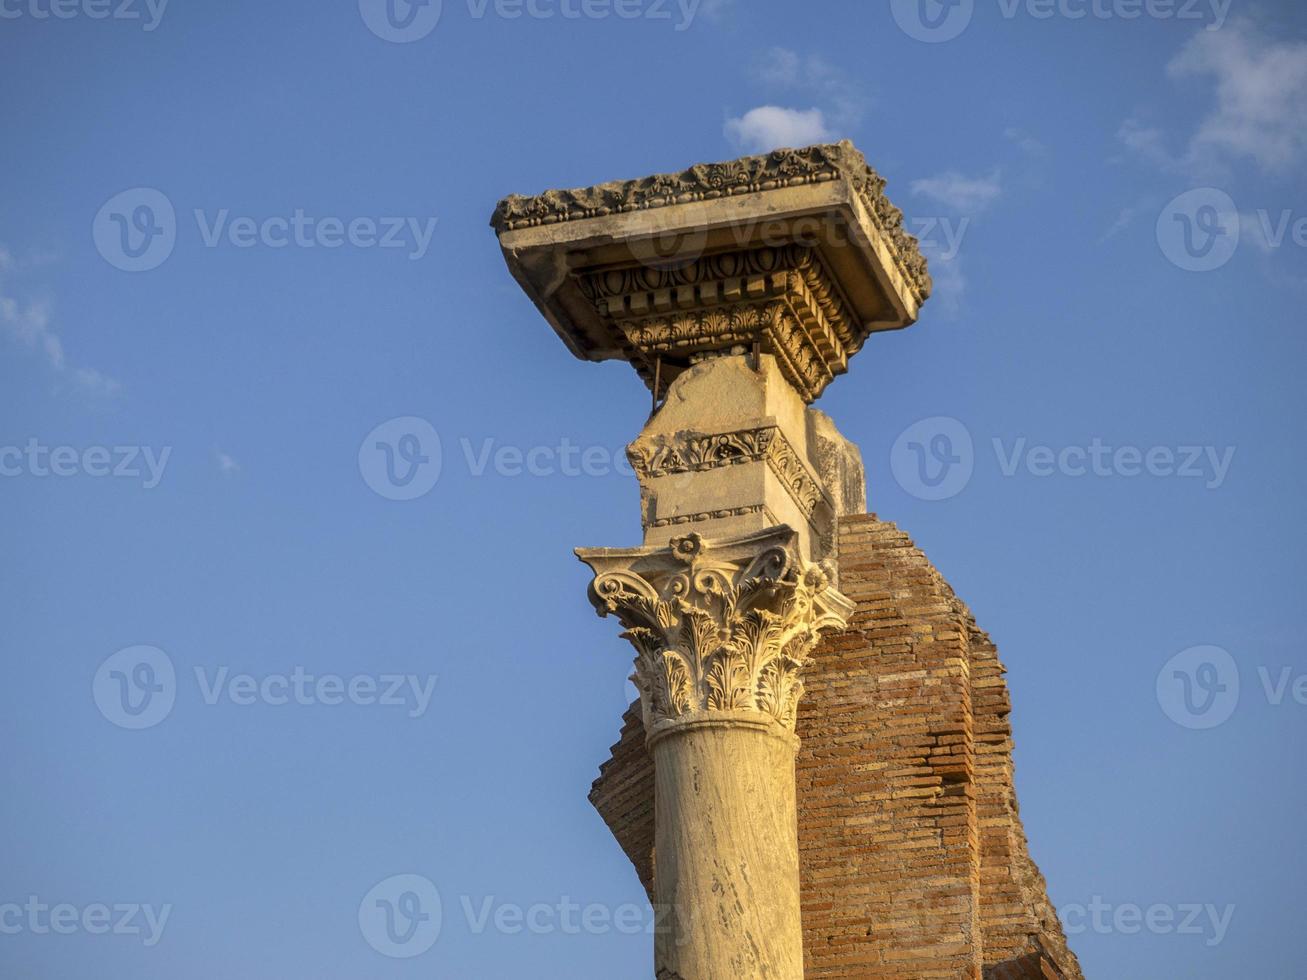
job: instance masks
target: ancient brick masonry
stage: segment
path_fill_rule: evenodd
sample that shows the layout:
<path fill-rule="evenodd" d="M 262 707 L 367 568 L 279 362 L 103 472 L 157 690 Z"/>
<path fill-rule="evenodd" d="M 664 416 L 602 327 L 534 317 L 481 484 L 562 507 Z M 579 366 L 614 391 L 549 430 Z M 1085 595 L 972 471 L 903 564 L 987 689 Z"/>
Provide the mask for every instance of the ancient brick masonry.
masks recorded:
<path fill-rule="evenodd" d="M 857 606 L 847 628 L 824 639 L 807 670 L 797 728 L 802 741 L 796 766 L 805 970 L 807 978 L 931 977 L 1076 978 L 1082 976 L 1047 897 L 1044 881 L 1028 855 L 1013 788 L 1008 695 L 996 649 L 927 558 L 893 525 L 867 515 L 844 517 L 839 526 L 840 588 Z M 590 797 L 653 895 L 653 770 L 637 705 L 633 707 Z"/>

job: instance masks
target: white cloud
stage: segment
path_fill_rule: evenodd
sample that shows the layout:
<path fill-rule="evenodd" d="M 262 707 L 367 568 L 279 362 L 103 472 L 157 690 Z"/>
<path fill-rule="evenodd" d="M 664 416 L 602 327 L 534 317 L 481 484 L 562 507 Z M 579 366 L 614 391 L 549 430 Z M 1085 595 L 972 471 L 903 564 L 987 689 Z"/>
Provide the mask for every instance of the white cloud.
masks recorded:
<path fill-rule="evenodd" d="M 1139 213 L 1139 208 L 1133 205 L 1122 208 L 1112 224 L 1099 239 L 1100 244 L 1113 238 L 1131 225 Z"/>
<path fill-rule="evenodd" d="M 856 125 L 865 111 L 867 100 L 865 89 L 839 68 L 818 55 L 802 56 L 794 51 L 783 47 L 772 47 L 756 59 L 752 71 L 754 77 L 761 85 L 792 93 L 797 93 L 823 107 L 825 117 L 836 128 L 844 128 Z"/>
<path fill-rule="evenodd" d="M 63 341 L 51 327 L 52 315 L 47 303 L 32 300 L 20 301 L 12 292 L 8 280 L 24 266 L 9 249 L 0 244 L 0 331 L 15 344 L 41 353 L 52 371 L 59 375 L 70 377 L 83 389 L 95 394 L 112 395 L 121 390 L 121 384 L 92 368 L 82 367 L 70 369 L 66 359 Z M 43 264 L 43 258 L 26 264 Z"/>
<path fill-rule="evenodd" d="M 1254 159 L 1265 171 L 1285 171 L 1294 164 L 1307 148 L 1307 42 L 1277 41 L 1262 35 L 1249 21 L 1239 21 L 1220 31 L 1206 31 L 1196 34 L 1167 68 L 1170 77 L 1182 81 L 1209 76 L 1216 84 L 1217 107 L 1202 121 L 1190 144 L 1191 157 L 1211 152 Z"/>
<path fill-rule="evenodd" d="M 800 147 L 815 143 L 831 142 L 836 138 L 827 125 L 823 112 L 819 109 L 799 110 L 768 105 L 751 109 L 741 117 L 727 119 L 724 129 L 725 134 L 732 143 L 745 152 L 760 153 L 783 147 Z"/>
<path fill-rule="evenodd" d="M 1042 142 L 1018 127 L 1008 127 L 1003 135 L 1030 156 L 1041 156 L 1047 154 L 1047 148 Z"/>
<path fill-rule="evenodd" d="M 914 194 L 925 196 L 959 212 L 976 213 L 983 210 L 1001 195 L 1002 188 L 997 171 L 987 176 L 970 177 L 951 171 L 929 178 L 919 179 L 912 182 L 911 189 Z"/>
<path fill-rule="evenodd" d="M 230 476 L 240 471 L 240 464 L 230 455 L 219 449 L 215 449 L 215 461 L 218 467 L 220 473 L 224 476 Z"/>
<path fill-rule="evenodd" d="M 1171 80 L 1189 85 L 1209 80 L 1214 86 L 1215 102 L 1179 151 L 1168 149 L 1168 137 L 1160 130 L 1129 119 L 1117 134 L 1122 143 L 1146 160 L 1164 170 L 1199 175 L 1217 171 L 1233 160 L 1250 159 L 1264 172 L 1287 173 L 1307 156 L 1307 41 L 1279 41 L 1265 35 L 1248 20 L 1233 22 L 1220 31 L 1202 31 L 1194 35 L 1166 68 Z"/>
<path fill-rule="evenodd" d="M 1146 125 L 1134 119 L 1129 119 L 1118 129 L 1117 138 L 1122 144 L 1148 162 L 1166 171 L 1181 170 L 1184 164 L 1167 149 L 1165 136 L 1160 129 Z"/>
<path fill-rule="evenodd" d="M 772 47 L 758 61 L 754 70 L 757 77 L 763 83 L 785 87 L 797 86 L 801 82 L 802 72 L 802 61 L 796 52 L 780 47 Z"/>
<path fill-rule="evenodd" d="M 116 380 L 106 376 L 94 368 L 76 368 L 73 373 L 74 378 L 83 389 L 99 395 L 108 396 L 114 395 L 121 391 L 122 385 Z"/>
<path fill-rule="evenodd" d="M 729 19 L 733 13 L 735 0 L 700 0 L 697 11 L 713 23 L 722 23 Z"/>

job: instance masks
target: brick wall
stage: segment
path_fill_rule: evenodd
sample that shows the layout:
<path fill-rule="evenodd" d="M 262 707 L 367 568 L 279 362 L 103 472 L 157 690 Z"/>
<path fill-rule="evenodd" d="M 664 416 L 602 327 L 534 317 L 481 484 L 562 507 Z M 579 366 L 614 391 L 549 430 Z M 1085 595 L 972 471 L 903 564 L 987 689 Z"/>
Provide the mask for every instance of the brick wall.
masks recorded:
<path fill-rule="evenodd" d="M 1081 975 L 1047 898 L 1044 880 L 1029 857 L 1013 791 L 1008 695 L 995 648 L 927 558 L 895 526 L 868 515 L 842 518 L 840 530 L 840 589 L 857 604 L 849 628 L 822 641 L 807 672 L 798 725 L 802 743 L 796 767 L 806 971 L 808 978 L 938 977 L 1077 978 Z M 652 761 L 645 750 L 638 708 L 625 714 L 622 734 L 590 795 L 649 891 L 653 872 Z"/>

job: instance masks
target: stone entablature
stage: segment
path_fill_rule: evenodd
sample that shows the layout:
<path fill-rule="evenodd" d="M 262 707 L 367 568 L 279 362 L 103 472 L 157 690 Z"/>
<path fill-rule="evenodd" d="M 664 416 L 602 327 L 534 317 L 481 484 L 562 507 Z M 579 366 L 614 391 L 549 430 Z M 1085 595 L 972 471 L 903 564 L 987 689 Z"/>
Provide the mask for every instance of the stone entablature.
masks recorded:
<path fill-rule="evenodd" d="M 901 212 L 884 197 L 884 182 L 846 141 L 697 166 L 685 172 L 501 200 L 492 221 L 510 270 L 575 355 L 588 360 L 622 359 L 630 362 L 656 396 L 700 355 L 737 348 L 773 356 L 787 380 L 806 403 L 816 399 L 873 332 L 901 328 L 913 323 L 932 286 L 917 241 L 903 230 Z"/>
<path fill-rule="evenodd" d="M 903 212 L 889 201 L 884 192 L 886 182 L 868 163 L 863 155 L 847 140 L 832 144 L 821 144 L 798 149 L 781 149 L 765 154 L 718 163 L 697 164 L 679 173 L 659 174 L 633 180 L 615 181 L 584 188 L 547 191 L 536 196 L 510 195 L 499 202 L 490 222 L 497 232 L 695 202 L 827 181 L 848 180 L 895 246 L 894 259 L 921 303 L 931 294 L 932 283 L 916 238 L 903 229 Z"/>

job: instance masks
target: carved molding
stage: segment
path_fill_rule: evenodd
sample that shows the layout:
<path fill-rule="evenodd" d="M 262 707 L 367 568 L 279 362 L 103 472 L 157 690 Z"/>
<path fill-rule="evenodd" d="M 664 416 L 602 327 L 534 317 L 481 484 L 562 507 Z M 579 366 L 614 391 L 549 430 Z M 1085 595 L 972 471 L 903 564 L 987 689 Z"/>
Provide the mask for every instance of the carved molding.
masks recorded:
<path fill-rule="evenodd" d="M 891 242 L 892 259 L 920 303 L 930 295 L 932 284 L 916 238 L 903 229 L 903 214 L 884 194 L 885 182 L 851 143 L 845 142 L 782 150 L 720 163 L 698 164 L 676 174 L 660 174 L 634 180 L 611 182 L 585 188 L 549 191 L 536 196 L 511 195 L 500 201 L 490 222 L 498 233 L 520 228 L 666 206 L 811 183 L 843 179 L 849 180 L 875 223 Z"/>
<path fill-rule="evenodd" d="M 766 426 L 724 433 L 709 434 L 687 431 L 632 444 L 627 451 L 628 459 L 642 482 L 649 479 L 689 472 L 699 472 L 723 466 L 765 461 L 808 519 L 812 520 L 819 505 L 824 502 L 833 510 L 834 505 L 821 483 L 811 472 L 779 426 Z"/>
<path fill-rule="evenodd" d="M 766 507 L 761 504 L 751 505 L 706 511 L 658 519 L 648 523 L 646 527 L 659 528 L 694 523 L 698 523 L 709 520 L 747 516 L 767 513 Z"/>
<path fill-rule="evenodd" d="M 808 564 L 798 557 L 796 531 L 783 526 L 728 542 L 709 541 L 694 533 L 673 539 L 669 548 L 620 551 L 603 549 L 581 550 L 577 553 L 595 572 L 589 595 L 600 615 L 616 615 L 636 650 L 634 682 L 640 691 L 646 733 L 668 722 L 692 722 L 723 712 L 758 712 L 792 733 L 803 686 L 800 676 L 822 629 L 843 628 L 854 606 L 831 585 L 831 566 Z"/>

